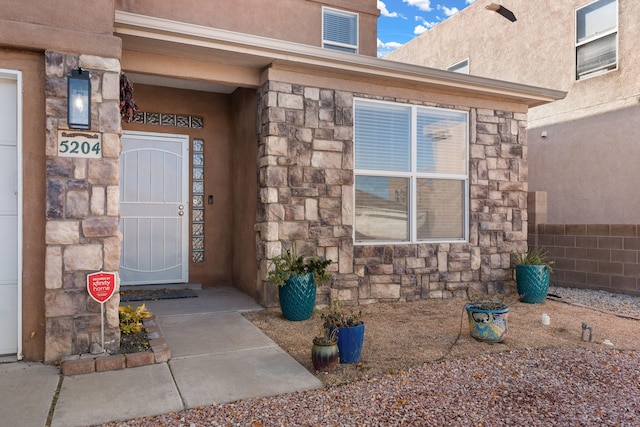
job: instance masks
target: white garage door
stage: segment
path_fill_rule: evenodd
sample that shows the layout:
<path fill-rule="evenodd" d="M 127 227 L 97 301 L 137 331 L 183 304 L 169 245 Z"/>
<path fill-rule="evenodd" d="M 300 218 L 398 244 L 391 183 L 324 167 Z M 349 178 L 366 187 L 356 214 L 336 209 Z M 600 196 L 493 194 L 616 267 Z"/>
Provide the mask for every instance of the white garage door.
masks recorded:
<path fill-rule="evenodd" d="M 21 350 L 19 330 L 21 326 L 20 288 L 21 252 L 21 170 L 20 166 L 21 152 L 19 125 L 20 98 L 18 89 L 20 76 L 18 72 L 0 69 L 0 234 L 2 241 L 0 248 L 0 355 L 7 355 L 16 354 L 20 356 Z"/>

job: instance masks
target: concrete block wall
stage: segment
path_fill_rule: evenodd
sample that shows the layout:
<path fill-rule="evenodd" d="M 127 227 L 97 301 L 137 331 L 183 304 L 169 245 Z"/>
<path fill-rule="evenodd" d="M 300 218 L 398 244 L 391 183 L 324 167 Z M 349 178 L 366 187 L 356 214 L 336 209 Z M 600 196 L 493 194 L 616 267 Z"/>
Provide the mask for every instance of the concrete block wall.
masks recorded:
<path fill-rule="evenodd" d="M 550 258 L 554 260 L 554 272 L 551 277 L 551 285 L 574 288 L 591 289 L 640 296 L 640 225 L 634 224 L 547 224 L 547 193 L 542 190 L 528 193 L 529 222 L 528 227 L 528 242 L 529 248 L 543 247 L 548 250 Z"/>
<path fill-rule="evenodd" d="M 550 256 L 555 262 L 555 271 L 551 278 L 552 285 L 567 287 L 602 290 L 609 292 L 640 296 L 640 225 L 632 224 L 538 224 L 530 235 L 529 242 L 530 246 L 544 246 L 549 252 Z"/>
<path fill-rule="evenodd" d="M 422 298 L 447 298 L 467 296 L 468 291 L 479 293 L 511 291 L 514 286 L 509 254 L 527 247 L 527 179 L 525 114 L 485 109 L 474 109 L 364 94 L 269 81 L 258 91 L 260 137 L 258 158 L 259 170 L 259 191 L 257 231 L 258 301 L 267 306 L 277 305 L 277 287 L 266 282 L 270 258 L 281 254 L 294 244 L 299 254 L 311 254 L 334 260 L 330 268 L 335 279 L 318 287 L 318 304 L 325 304 L 336 298 L 348 304 L 361 304 L 379 301 L 404 301 Z M 470 203 L 469 242 L 460 243 L 361 245 L 353 242 L 353 183 L 353 101 L 355 97 L 370 98 L 429 106 L 458 109 L 469 112 L 470 132 Z"/>

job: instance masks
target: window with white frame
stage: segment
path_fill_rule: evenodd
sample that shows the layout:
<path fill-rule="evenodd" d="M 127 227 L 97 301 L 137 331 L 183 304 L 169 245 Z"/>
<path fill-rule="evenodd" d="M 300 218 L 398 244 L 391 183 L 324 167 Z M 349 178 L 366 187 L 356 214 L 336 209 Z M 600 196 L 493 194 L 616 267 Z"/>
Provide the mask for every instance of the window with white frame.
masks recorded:
<path fill-rule="evenodd" d="M 370 100 L 356 99 L 354 103 L 355 201 L 355 241 L 362 243 L 444 241 L 468 241 L 468 113 L 461 111 Z"/>
<path fill-rule="evenodd" d="M 323 7 L 323 35 L 322 46 L 325 48 L 350 53 L 358 53 L 358 15 L 355 13 Z"/>
<path fill-rule="evenodd" d="M 617 0 L 599 0 L 576 10 L 576 79 L 580 79 L 595 73 L 617 68 L 617 48 L 618 14 Z"/>
<path fill-rule="evenodd" d="M 448 71 L 456 72 L 464 74 L 469 74 L 469 61 L 470 60 L 466 59 L 464 60 L 459 62 L 447 68 L 447 72 Z"/>

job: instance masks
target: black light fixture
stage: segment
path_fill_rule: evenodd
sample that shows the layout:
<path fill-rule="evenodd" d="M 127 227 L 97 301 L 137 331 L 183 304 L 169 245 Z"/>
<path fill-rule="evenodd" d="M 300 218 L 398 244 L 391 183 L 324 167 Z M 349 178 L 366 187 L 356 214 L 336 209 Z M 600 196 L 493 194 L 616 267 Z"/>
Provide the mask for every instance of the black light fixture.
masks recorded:
<path fill-rule="evenodd" d="M 501 5 L 493 3 L 485 7 L 488 10 L 490 10 L 498 13 L 499 14 L 514 23 L 517 19 L 514 13 L 508 9 Z"/>
<path fill-rule="evenodd" d="M 73 69 L 71 74 L 68 78 L 68 126 L 72 129 L 90 129 L 91 125 L 91 89 L 90 74 L 88 70 L 78 69 Z"/>

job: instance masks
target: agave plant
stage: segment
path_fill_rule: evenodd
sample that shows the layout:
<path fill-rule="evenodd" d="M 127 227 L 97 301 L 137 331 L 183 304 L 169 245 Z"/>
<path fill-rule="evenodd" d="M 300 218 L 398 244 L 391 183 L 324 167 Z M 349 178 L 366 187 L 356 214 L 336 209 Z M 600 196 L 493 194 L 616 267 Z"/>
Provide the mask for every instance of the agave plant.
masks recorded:
<path fill-rule="evenodd" d="M 517 265 L 545 265 L 550 274 L 553 270 L 554 261 L 549 258 L 547 250 L 541 247 L 530 250 L 524 253 L 512 253 L 511 257 L 513 262 Z"/>

